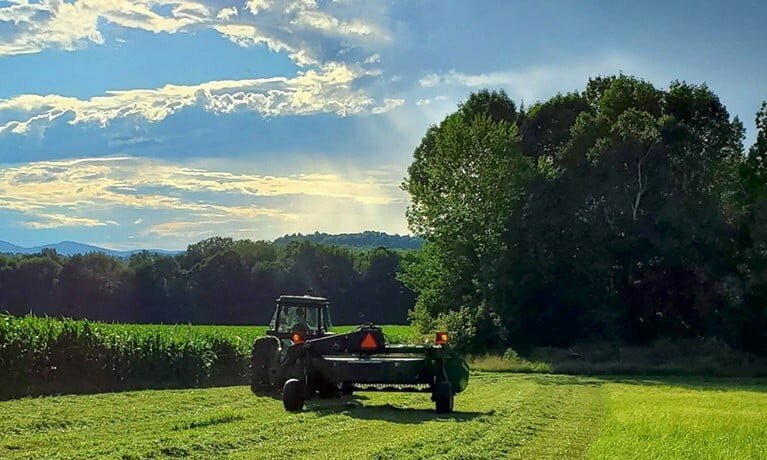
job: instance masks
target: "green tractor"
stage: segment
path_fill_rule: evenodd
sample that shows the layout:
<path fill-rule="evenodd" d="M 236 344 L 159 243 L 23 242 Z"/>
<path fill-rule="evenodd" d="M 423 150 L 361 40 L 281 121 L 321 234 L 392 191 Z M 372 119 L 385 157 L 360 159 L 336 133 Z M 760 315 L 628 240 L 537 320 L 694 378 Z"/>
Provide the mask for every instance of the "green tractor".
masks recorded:
<path fill-rule="evenodd" d="M 351 332 L 335 334 L 330 332 L 329 303 L 326 298 L 307 296 L 283 296 L 279 297 L 269 332 L 254 342 L 251 358 L 251 388 L 255 395 L 281 389 L 284 408 L 289 411 L 301 411 L 306 400 L 317 397 L 328 398 L 350 395 L 356 390 L 375 391 L 418 391 L 430 393 L 438 413 L 449 413 L 453 411 L 454 395 L 464 390 L 468 384 L 469 370 L 466 361 L 449 346 L 447 333 L 437 333 L 434 345 L 388 345 L 381 328 L 367 322 Z"/>

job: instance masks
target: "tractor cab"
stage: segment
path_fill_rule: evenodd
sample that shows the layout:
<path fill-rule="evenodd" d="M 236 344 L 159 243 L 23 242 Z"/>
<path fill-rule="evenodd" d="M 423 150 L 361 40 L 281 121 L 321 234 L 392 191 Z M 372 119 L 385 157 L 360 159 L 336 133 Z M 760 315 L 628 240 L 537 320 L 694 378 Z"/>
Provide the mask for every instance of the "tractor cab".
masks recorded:
<path fill-rule="evenodd" d="M 296 343 L 301 343 L 307 340 L 328 335 L 331 324 L 327 299 L 320 297 L 282 295 L 277 300 L 277 306 L 267 334 L 278 338 L 282 341 Z"/>

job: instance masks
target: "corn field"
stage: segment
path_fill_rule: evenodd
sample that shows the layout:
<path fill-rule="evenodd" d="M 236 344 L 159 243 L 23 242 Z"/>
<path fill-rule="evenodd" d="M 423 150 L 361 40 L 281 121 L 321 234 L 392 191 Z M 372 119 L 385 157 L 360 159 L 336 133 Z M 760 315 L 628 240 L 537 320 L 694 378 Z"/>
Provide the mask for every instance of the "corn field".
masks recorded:
<path fill-rule="evenodd" d="M 26 395 L 65 393 L 87 393 L 145 388 L 192 387 L 244 384 L 247 380 L 249 351 L 254 339 L 264 333 L 265 327 L 194 326 L 184 325 L 130 325 L 98 323 L 80 320 L 43 318 L 31 316 L 20 317 L 0 316 L 0 399 L 6 399 Z"/>
<path fill-rule="evenodd" d="M 0 315 L 0 399 L 8 399 L 22 396 L 67 393 L 93 393 L 137 389 L 221 386 L 247 383 L 250 350 L 254 340 L 265 333 L 267 326 L 146 325 L 136 324 L 115 324 L 76 320 L 29 316 L 19 317 Z M 395 343 L 419 341 L 420 337 L 411 326 L 385 326 L 388 341 Z M 355 326 L 340 326 L 333 329 L 338 332 L 347 331 Z"/>

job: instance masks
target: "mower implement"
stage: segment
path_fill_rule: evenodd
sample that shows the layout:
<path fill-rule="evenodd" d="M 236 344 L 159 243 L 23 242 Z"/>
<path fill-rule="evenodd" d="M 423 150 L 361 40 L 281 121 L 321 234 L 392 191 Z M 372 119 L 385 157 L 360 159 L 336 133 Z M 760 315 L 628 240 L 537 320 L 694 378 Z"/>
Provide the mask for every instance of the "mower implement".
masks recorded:
<path fill-rule="evenodd" d="M 348 333 L 334 334 L 329 332 L 328 302 L 324 298 L 304 296 L 280 296 L 271 327 L 266 337 L 258 338 L 253 346 L 251 387 L 256 394 L 264 390 L 282 388 L 282 396 L 285 409 L 289 411 L 301 411 L 306 400 L 315 397 L 337 397 L 350 394 L 357 390 L 374 391 L 417 391 L 431 393 L 437 413 L 450 413 L 453 409 L 454 395 L 464 390 L 468 384 L 469 370 L 466 361 L 449 346 L 447 333 L 436 333 L 435 345 L 388 345 L 380 327 L 367 323 Z"/>

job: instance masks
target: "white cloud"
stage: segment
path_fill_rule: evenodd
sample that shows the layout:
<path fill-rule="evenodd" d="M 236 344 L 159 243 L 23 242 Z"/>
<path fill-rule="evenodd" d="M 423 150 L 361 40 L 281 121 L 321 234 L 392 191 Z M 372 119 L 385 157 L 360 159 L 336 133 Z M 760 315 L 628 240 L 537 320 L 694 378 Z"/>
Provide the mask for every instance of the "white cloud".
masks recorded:
<path fill-rule="evenodd" d="M 439 95 L 432 98 L 420 99 L 416 100 L 416 105 L 421 106 L 429 105 L 433 103 L 445 100 L 447 100 L 447 97 L 443 95 Z"/>
<path fill-rule="evenodd" d="M 222 8 L 217 14 L 216 18 L 223 21 L 226 21 L 238 15 L 238 11 L 237 7 L 231 7 L 229 8 Z"/>
<path fill-rule="evenodd" d="M 105 44 L 104 32 L 106 23 L 122 28 L 137 29 L 155 33 L 173 33 L 206 28 L 214 29 L 239 46 L 251 46 L 262 44 L 277 52 L 285 52 L 299 65 L 320 64 L 335 60 L 333 55 L 342 44 L 344 48 L 369 45 L 387 40 L 387 34 L 379 26 L 356 17 L 340 17 L 341 12 L 331 3 L 320 4 L 312 0 L 249 0 L 242 11 L 237 9 L 242 6 L 240 2 L 203 0 L 134 0 L 126 1 L 104 0 L 42 0 L 36 3 L 25 0 L 9 0 L 0 4 L 0 21 L 4 26 L 0 31 L 0 56 L 7 55 L 36 53 L 49 48 L 76 50 L 91 44 Z"/>
<path fill-rule="evenodd" d="M 272 6 L 273 0 L 248 0 L 246 3 L 246 7 L 252 14 L 257 15 L 259 11 L 268 9 Z"/>
<path fill-rule="evenodd" d="M 375 53 L 366 58 L 364 62 L 364 63 L 369 64 L 374 64 L 380 62 L 380 54 L 376 53 Z"/>
<path fill-rule="evenodd" d="M 37 162 L 0 169 L 0 209 L 18 212 L 28 217 L 20 224 L 32 229 L 118 225 L 110 216 L 114 213 L 123 216 L 131 215 L 127 210 L 169 212 L 183 215 L 198 226 L 207 221 L 236 223 L 239 227 L 254 220 L 268 220 L 294 224 L 302 222 L 291 208 L 306 199 L 342 203 L 367 209 L 397 205 L 402 202 L 402 194 L 396 183 L 370 173 L 356 179 L 328 173 L 312 173 L 281 176 L 268 176 L 202 169 L 142 158 L 115 157 Z M 127 221 L 136 225 L 145 224 L 146 219 L 133 216 Z M 268 206 L 269 201 L 282 204 Z"/>
<path fill-rule="evenodd" d="M 367 24 L 360 21 L 343 21 L 323 12 L 312 10 L 300 10 L 290 22 L 291 25 L 297 25 L 306 28 L 311 28 L 321 30 L 327 33 L 345 36 L 352 35 L 371 35 L 377 32 L 375 28 Z"/>
<path fill-rule="evenodd" d="M 397 108 L 405 104 L 405 99 L 398 99 L 384 98 L 383 105 L 371 108 L 371 112 L 374 114 L 382 114 L 388 112 Z"/>
<path fill-rule="evenodd" d="M 452 70 L 445 73 L 431 73 L 423 76 L 418 82 L 422 88 L 444 87 L 506 89 L 511 96 L 531 103 L 559 91 L 565 92 L 582 88 L 588 78 L 601 74 L 613 74 L 621 71 L 629 73 L 641 70 L 643 66 L 635 58 L 615 53 L 609 53 L 590 60 L 573 63 L 562 63 L 554 65 L 535 66 L 527 68 L 474 74 Z"/>
<path fill-rule="evenodd" d="M 118 225 L 113 221 L 102 221 L 97 219 L 84 217 L 77 217 L 59 214 L 36 214 L 34 220 L 30 220 L 22 223 L 23 226 L 30 229 L 47 229 L 65 227 L 90 227 L 112 225 Z"/>
<path fill-rule="evenodd" d="M 35 53 L 47 48 L 55 47 L 67 50 L 80 49 L 88 43 L 103 44 L 104 38 L 99 28 L 99 20 L 127 28 L 140 29 L 157 33 L 174 33 L 186 27 L 209 20 L 210 10 L 204 4 L 187 0 L 144 0 L 124 1 L 102 0 L 76 0 L 72 3 L 61 0 L 43 0 L 39 2 L 31 2 L 27 0 L 9 0 L 10 6 L 0 8 L 0 21 L 12 24 L 11 33 L 0 35 L 0 55 Z"/>
<path fill-rule="evenodd" d="M 435 73 L 430 73 L 421 78 L 419 81 L 420 86 L 426 88 L 430 88 L 436 86 L 444 81 L 444 77 L 439 75 Z M 453 72 L 455 71 L 450 71 Z"/>
<path fill-rule="evenodd" d="M 0 99 L 0 114 L 24 114 L 23 118 L 0 124 L 0 133 L 28 134 L 33 129 L 43 129 L 54 120 L 64 116 L 70 124 L 97 123 L 103 126 L 118 118 L 131 118 L 155 122 L 160 121 L 186 107 L 197 106 L 214 113 L 230 113 L 240 111 L 251 111 L 260 113 L 266 117 L 289 115 L 307 115 L 319 113 L 333 113 L 344 116 L 365 111 L 374 101 L 361 91 L 352 89 L 352 83 L 366 72 L 340 64 L 328 64 L 320 69 L 300 72 L 293 78 L 279 77 L 244 80 L 212 81 L 196 85 L 169 85 L 156 89 L 141 89 L 109 92 L 104 96 L 82 99 L 57 95 L 22 95 L 7 99 Z M 385 107 L 391 107 L 397 100 L 385 100 Z"/>

